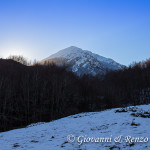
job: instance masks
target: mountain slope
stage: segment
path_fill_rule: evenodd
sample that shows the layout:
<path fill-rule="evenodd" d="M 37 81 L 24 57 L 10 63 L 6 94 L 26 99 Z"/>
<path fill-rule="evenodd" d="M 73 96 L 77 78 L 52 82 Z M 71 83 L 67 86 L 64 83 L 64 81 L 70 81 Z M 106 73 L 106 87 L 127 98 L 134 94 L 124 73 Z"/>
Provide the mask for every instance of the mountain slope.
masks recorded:
<path fill-rule="evenodd" d="M 59 65 L 62 64 L 66 64 L 70 66 L 70 69 L 78 75 L 89 74 L 95 75 L 99 74 L 102 75 L 106 73 L 108 71 L 122 69 L 123 67 L 123 66 L 111 59 L 106 58 L 98 55 L 86 50 L 83 50 L 77 47 L 73 46 L 72 46 L 65 49 L 61 50 L 47 58 L 42 61 L 42 63 L 46 62 L 44 61 L 53 62 Z"/>
<path fill-rule="evenodd" d="M 0 144 L 1 150 L 8 150 L 12 149 L 19 150 L 77 150 L 128 150 L 150 150 L 150 142 L 135 142 L 133 143 L 124 139 L 129 136 L 136 138 L 139 137 L 139 138 L 144 137 L 143 139 L 150 138 L 150 129 L 149 131 L 150 118 L 144 117 L 144 111 L 148 117 L 148 110 L 150 109 L 150 105 L 140 105 L 142 106 L 130 107 L 126 108 L 124 112 L 122 109 L 113 109 L 100 112 L 83 113 L 67 117 L 54 121 L 47 123 L 41 123 L 33 124 L 25 128 L 0 133 Z M 96 142 L 98 143 L 84 141 L 84 138 L 112 138 L 111 142 Z M 114 138 L 122 136 L 120 143 L 114 143 Z M 68 142 L 67 139 L 70 140 L 68 135 L 72 135 L 71 141 L 76 140 L 73 142 Z M 142 111 L 143 113 L 143 117 L 139 115 Z M 133 113 L 137 115 L 137 118 L 132 115 Z M 75 138 L 74 140 L 73 135 Z"/>

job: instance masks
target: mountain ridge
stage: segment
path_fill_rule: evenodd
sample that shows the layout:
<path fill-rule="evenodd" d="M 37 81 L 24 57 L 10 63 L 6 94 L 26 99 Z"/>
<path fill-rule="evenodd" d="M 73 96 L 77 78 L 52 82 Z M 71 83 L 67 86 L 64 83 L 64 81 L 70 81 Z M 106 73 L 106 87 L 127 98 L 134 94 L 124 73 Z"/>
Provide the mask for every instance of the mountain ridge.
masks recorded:
<path fill-rule="evenodd" d="M 59 65 L 64 64 L 70 65 L 70 70 L 77 74 L 77 75 L 81 76 L 85 74 L 89 74 L 94 75 L 94 76 L 98 74 L 103 75 L 107 73 L 109 71 L 122 69 L 124 66 L 114 61 L 113 59 L 107 58 L 104 57 L 87 50 L 83 50 L 80 48 L 74 46 L 70 46 L 70 47 L 63 49 L 54 54 L 53 54 L 41 61 L 41 63 L 44 63 L 46 61 L 55 63 Z"/>

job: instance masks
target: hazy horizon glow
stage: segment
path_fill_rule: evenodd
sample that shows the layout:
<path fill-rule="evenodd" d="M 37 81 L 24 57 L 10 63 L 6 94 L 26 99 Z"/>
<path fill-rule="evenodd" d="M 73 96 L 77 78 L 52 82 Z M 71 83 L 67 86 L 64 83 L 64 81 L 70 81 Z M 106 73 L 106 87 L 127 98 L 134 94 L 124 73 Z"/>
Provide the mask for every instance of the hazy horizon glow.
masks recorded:
<path fill-rule="evenodd" d="M 59 50 L 72 46 L 76 46 L 85 50 L 89 50 L 102 56 L 111 58 L 120 63 L 126 65 L 128 65 L 134 61 L 141 61 L 150 58 L 150 1 L 148 0 L 110 0 L 0 0 L 0 57 L 6 58 L 10 55 L 23 55 L 28 58 L 33 60 L 34 59 L 41 60 L 58 51 Z"/>

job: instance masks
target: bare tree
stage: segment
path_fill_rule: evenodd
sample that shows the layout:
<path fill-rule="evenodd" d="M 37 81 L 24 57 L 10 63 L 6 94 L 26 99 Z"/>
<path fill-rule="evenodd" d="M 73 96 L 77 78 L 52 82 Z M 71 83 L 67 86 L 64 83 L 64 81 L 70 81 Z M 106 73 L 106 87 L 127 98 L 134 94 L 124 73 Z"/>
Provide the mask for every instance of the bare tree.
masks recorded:
<path fill-rule="evenodd" d="M 29 65 L 31 63 L 28 63 L 27 59 L 24 57 L 20 55 L 11 55 L 6 59 L 11 59 L 20 63 L 24 65 Z"/>

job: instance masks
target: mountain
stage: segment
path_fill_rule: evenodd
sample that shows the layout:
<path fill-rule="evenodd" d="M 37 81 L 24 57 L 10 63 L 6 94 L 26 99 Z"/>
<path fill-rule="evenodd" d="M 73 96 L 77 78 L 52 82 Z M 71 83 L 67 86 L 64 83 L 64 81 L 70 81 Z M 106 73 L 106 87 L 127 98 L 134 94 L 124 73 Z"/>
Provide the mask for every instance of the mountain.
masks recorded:
<path fill-rule="evenodd" d="M 0 133 L 0 144 L 1 150 L 130 150 L 150 150 L 150 143 L 148 140 L 150 137 L 150 132 L 149 128 L 150 120 L 149 115 L 150 117 L 150 113 L 149 111 L 150 105 L 141 105 L 133 107 L 135 106 L 124 108 L 117 108 L 109 110 L 98 112 L 82 113 L 67 117 L 57 120 L 50 122 L 44 123 L 31 124 L 25 128 L 12 130 L 7 132 Z M 120 141 L 118 140 L 121 135 Z"/>
<path fill-rule="evenodd" d="M 95 54 L 87 50 L 83 50 L 77 47 L 73 46 L 72 46 L 65 49 L 61 50 L 45 59 L 40 63 L 48 62 L 52 62 L 55 63 L 59 65 L 64 64 L 69 65 L 70 70 L 74 72 L 78 75 L 81 76 L 84 74 L 89 74 L 94 75 L 94 76 L 98 74 L 102 75 L 106 74 L 106 72 L 113 70 L 118 70 L 123 68 L 124 66 L 120 64 L 109 58 L 106 58 L 97 54 Z"/>

